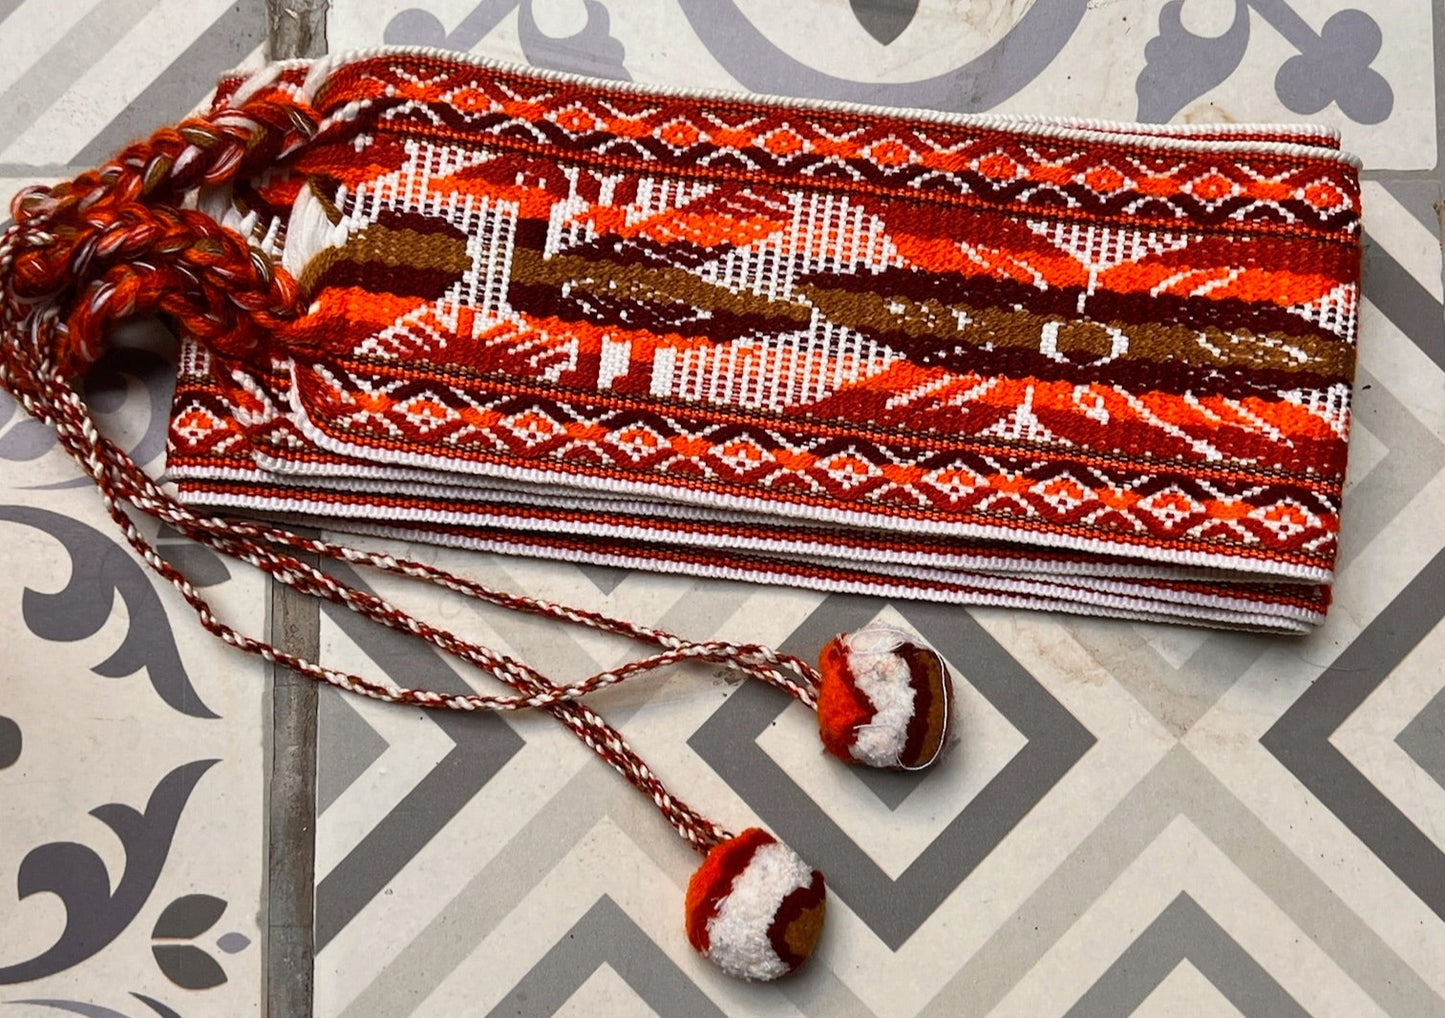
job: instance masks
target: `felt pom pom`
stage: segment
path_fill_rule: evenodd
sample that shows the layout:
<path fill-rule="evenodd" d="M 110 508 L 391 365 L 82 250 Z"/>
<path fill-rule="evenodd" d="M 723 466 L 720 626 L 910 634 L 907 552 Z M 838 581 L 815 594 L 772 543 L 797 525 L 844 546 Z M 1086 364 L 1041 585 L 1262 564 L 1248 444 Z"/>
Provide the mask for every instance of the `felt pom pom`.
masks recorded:
<path fill-rule="evenodd" d="M 819 655 L 821 680 L 817 708 L 821 738 L 827 751 L 844 760 L 881 768 L 917 770 L 936 762 L 947 743 L 951 724 L 953 689 L 947 667 L 937 652 L 913 642 L 905 631 L 882 625 L 873 625 L 833 638 Z"/>
<path fill-rule="evenodd" d="M 686 898 L 686 931 L 691 946 L 731 975 L 751 980 L 772 980 L 796 970 L 812 954 L 823 925 L 826 901 L 823 874 L 810 868 L 796 853 L 759 828 L 750 828 L 713 848 L 690 880 Z"/>

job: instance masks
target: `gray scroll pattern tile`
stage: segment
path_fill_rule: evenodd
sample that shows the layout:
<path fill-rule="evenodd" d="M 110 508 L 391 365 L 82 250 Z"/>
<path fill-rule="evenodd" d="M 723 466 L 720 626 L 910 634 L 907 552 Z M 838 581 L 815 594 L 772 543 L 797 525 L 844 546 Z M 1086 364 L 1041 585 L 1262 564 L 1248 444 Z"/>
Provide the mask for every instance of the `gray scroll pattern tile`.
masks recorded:
<path fill-rule="evenodd" d="M 0 675 L 0 944 L 0 1003 L 16 1014 L 87 1008 L 106 1014 L 259 1013 L 264 802 L 261 776 L 266 696 L 263 670 L 232 655 L 196 629 L 187 609 L 134 561 L 91 491 L 71 489 L 73 470 L 58 452 L 49 448 L 6 473 L 1 492 L 0 646 L 6 647 Z M 260 627 L 260 579 L 236 576 L 210 554 L 187 548 L 182 558 L 195 581 L 234 618 Z"/>
<path fill-rule="evenodd" d="M 268 719 L 265 672 L 201 634 L 183 603 L 133 558 L 89 484 L 55 446 L 52 434 L 0 396 L 0 893 L 0 1012 L 10 1015 L 188 1016 L 261 1014 L 264 827 L 263 747 Z M 138 135 L 184 115 L 207 98 L 219 66 L 237 63 L 260 42 L 262 3 L 107 0 L 8 0 L 0 5 L 0 194 L 96 162 Z M 160 470 L 169 400 L 168 335 L 156 325 L 127 329 L 126 348 L 106 357 L 89 382 L 90 401 L 110 434 L 138 460 Z M 264 626 L 263 582 L 230 569 L 213 555 L 160 533 L 159 544 L 232 619 L 256 632 Z"/>

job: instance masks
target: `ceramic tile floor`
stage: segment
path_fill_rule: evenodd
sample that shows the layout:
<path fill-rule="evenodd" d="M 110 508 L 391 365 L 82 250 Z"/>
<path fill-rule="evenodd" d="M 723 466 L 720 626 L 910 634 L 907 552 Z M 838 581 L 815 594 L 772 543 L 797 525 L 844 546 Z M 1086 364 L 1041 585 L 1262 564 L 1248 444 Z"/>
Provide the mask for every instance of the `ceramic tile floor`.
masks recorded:
<path fill-rule="evenodd" d="M 317 1015 L 1334 1015 L 1445 1015 L 1445 368 L 1439 218 L 1439 52 L 1445 12 L 1425 0 L 1033 0 L 627 0 L 335 0 L 326 16 L 332 49 L 416 42 L 617 77 L 945 108 L 1151 119 L 1322 120 L 1366 163 L 1367 258 L 1351 479 L 1336 607 L 1323 630 L 1297 641 L 986 610 L 963 611 L 470 555 L 422 552 L 501 587 L 574 601 L 697 636 L 748 637 L 807 654 L 824 636 L 878 615 L 902 618 L 936 644 L 959 674 L 964 751 L 919 782 L 868 781 L 815 766 L 802 715 L 764 692 L 696 674 L 607 694 L 600 704 L 679 790 L 734 827 L 761 818 L 830 875 L 830 936 L 804 976 L 768 987 L 736 985 L 690 955 L 678 933 L 679 897 L 695 862 L 647 807 L 546 718 L 449 720 L 322 693 L 317 700 L 314 823 L 268 798 L 268 761 L 297 749 L 278 735 L 264 670 L 201 637 L 181 606 L 134 564 L 44 432 L 0 402 L 0 1014 L 255 1015 L 290 1015 L 310 995 Z M 269 22 L 258 0 L 0 0 L 0 190 L 69 174 L 201 102 L 219 70 L 260 57 Z M 92 397 L 127 446 L 159 469 L 165 397 L 164 337 L 151 331 L 94 385 Z M 437 602 L 430 607 L 505 648 L 523 648 L 561 675 L 618 661 L 618 645 Z M 446 685 L 461 681 L 442 663 L 326 611 L 312 625 L 325 661 Z M 190 551 L 187 563 L 234 618 L 261 632 L 282 622 L 257 576 Z M 285 882 L 314 849 L 314 985 L 284 923 L 306 898 Z M 279 839 L 284 867 L 267 879 L 268 850 Z M 283 685 L 282 721 L 298 693 Z"/>

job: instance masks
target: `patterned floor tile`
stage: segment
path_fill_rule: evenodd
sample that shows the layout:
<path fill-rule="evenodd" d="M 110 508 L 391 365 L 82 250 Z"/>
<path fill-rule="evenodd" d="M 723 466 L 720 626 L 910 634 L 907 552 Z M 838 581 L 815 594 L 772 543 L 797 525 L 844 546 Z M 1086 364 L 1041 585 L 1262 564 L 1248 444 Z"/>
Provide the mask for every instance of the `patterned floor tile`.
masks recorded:
<path fill-rule="evenodd" d="M 9 1014 L 261 1014 L 265 828 L 264 747 L 271 720 L 264 668 L 240 659 L 198 630 L 172 591 L 160 588 L 124 548 L 93 493 L 73 487 L 74 471 L 54 449 L 40 450 L 42 432 L 12 427 L 0 435 L 11 460 L 38 452 L 0 488 L 0 532 L 5 566 L 0 584 L 0 688 L 0 743 L 0 998 Z M 229 616 L 256 629 L 264 622 L 265 587 L 258 577 L 232 571 L 211 555 L 187 548 L 180 555 L 205 593 Z"/>
<path fill-rule="evenodd" d="M 1429 75 L 1392 74 L 1390 69 L 1430 67 L 1432 27 L 1429 3 L 1359 0 L 1347 10 L 1325 0 L 1211 0 L 1204 2 L 1089 3 L 1084 0 L 1039 0 L 1031 5 L 913 0 L 874 3 L 819 0 L 774 5 L 756 0 L 640 0 L 631 4 L 556 0 L 437 0 L 413 4 L 394 1 L 383 5 L 339 5 L 333 15 L 332 45 L 340 49 L 386 42 L 438 46 L 610 77 L 911 107 L 1147 120 L 1266 121 L 1315 118 L 1342 128 L 1349 148 L 1380 153 L 1371 166 L 1423 170 L 1435 166 L 1435 92 Z"/>
<path fill-rule="evenodd" d="M 20 1015 L 248 1015 L 264 1013 L 266 770 L 271 711 L 265 668 L 226 649 L 198 629 L 183 601 L 134 560 L 90 485 L 55 447 L 52 434 L 0 399 L 0 745 L 0 1010 Z M 257 45 L 256 4 L 243 32 L 230 4 L 157 4 L 127 0 L 0 3 L 0 194 L 61 177 L 67 164 L 90 161 L 203 101 L 214 80 L 213 56 L 245 54 Z M 128 347 L 103 360 L 89 380 L 90 399 L 108 433 L 136 459 L 160 471 L 169 398 L 168 334 L 144 325 L 117 339 Z M 229 619 L 254 632 L 264 632 L 269 598 L 263 580 L 148 525 L 147 530 Z M 188 64 L 183 58 L 220 18 L 218 45 Z"/>
<path fill-rule="evenodd" d="M 777 694 L 697 667 L 594 698 L 682 797 L 735 829 L 761 820 L 829 874 L 830 928 L 812 965 L 796 979 L 761 987 L 722 977 L 688 950 L 679 930 L 683 889 L 696 861 L 649 806 L 550 718 L 441 716 L 320 693 L 315 811 L 315 1015 L 628 1015 L 1002 1016 L 1007 1015 L 1445 1015 L 1445 598 L 1445 361 L 1436 57 L 1445 4 L 1414 0 L 1037 0 L 1030 4 L 944 0 L 366 0 L 330 10 L 332 48 L 419 43 L 613 77 L 938 108 L 1200 121 L 1314 119 L 1336 126 L 1365 163 L 1368 238 L 1351 478 L 1336 603 L 1326 627 L 1300 640 L 907 604 L 421 549 L 421 553 L 506 589 L 593 607 L 702 638 L 753 639 L 807 655 L 831 634 L 877 617 L 904 621 L 937 645 L 961 679 L 957 753 L 922 780 L 847 772 L 821 757 L 806 714 Z M 22 1015 L 248 1015 L 265 1008 L 268 703 L 264 670 L 198 636 L 183 604 L 143 573 L 44 432 L 1 403 L 0 420 L 0 817 L 0 1011 Z M 267 27 L 265 0 L 0 0 L 0 192 L 63 175 L 202 102 L 219 70 L 258 58 Z M 488 611 L 377 580 L 373 586 L 556 675 L 584 675 L 626 659 L 623 642 Z M 474 680 L 433 655 L 328 608 L 318 630 L 324 661 L 434 688 L 460 690 Z M 90 395 L 120 443 L 158 467 L 163 357 L 143 349 L 116 356 Z M 234 619 L 264 633 L 272 594 L 256 577 L 160 536 Z"/>
<path fill-rule="evenodd" d="M 1423 1014 L 1445 1012 L 1445 997 L 1427 958 L 1445 929 L 1414 876 L 1445 873 L 1432 857 L 1399 854 L 1396 828 L 1376 836 L 1356 809 L 1394 810 L 1399 821 L 1435 831 L 1443 821 L 1428 733 L 1440 680 L 1394 666 L 1418 642 L 1429 648 L 1441 581 L 1425 566 L 1440 543 L 1438 481 L 1445 454 L 1440 251 L 1423 189 L 1377 176 L 1368 187 L 1371 233 L 1351 518 L 1336 614 L 1324 631 L 1297 643 L 1223 633 L 971 613 L 837 597 L 820 600 L 780 633 L 783 647 L 805 654 L 831 633 L 877 615 L 900 617 L 933 640 L 962 674 L 962 753 L 919 783 L 836 775 L 813 767 L 790 709 L 765 691 L 741 686 L 688 727 L 675 729 L 723 786 L 722 807 L 759 817 L 828 873 L 836 903 L 815 983 L 791 992 L 783 986 L 748 998 L 781 1014 Z M 394 3 L 381 21 L 338 8 L 331 33 L 338 48 L 394 40 L 468 49 L 515 61 L 636 79 L 846 98 L 887 104 L 1184 119 L 1289 119 L 1307 114 L 1338 126 L 1369 167 L 1411 171 L 1436 165 L 1435 90 L 1431 81 L 1391 70 L 1429 62 L 1430 5 L 1358 4 L 1349 12 L 1321 2 L 1037 3 L 1021 13 L 1006 5 L 650 1 L 642 4 L 433 0 L 425 5 Z M 647 925 L 656 903 L 632 899 L 610 881 L 605 897 L 534 891 L 514 906 L 513 923 L 571 900 L 566 922 L 549 918 L 542 944 L 520 955 L 457 953 L 445 987 L 508 964 L 528 969 L 517 985 L 547 1007 L 525 1011 L 521 989 L 506 999 L 527 1014 L 576 1005 L 581 986 L 621 1013 L 656 1003 L 612 957 L 570 945 L 565 976 L 555 961 L 560 929 L 583 929 L 603 899 L 616 929 L 649 931 L 648 941 L 674 960 L 664 933 Z M 433 929 L 455 912 L 420 899 L 393 907 L 437 916 L 417 944 L 437 946 Z M 710 972 L 680 970 L 729 1014 L 727 991 Z M 387 979 L 403 981 L 429 952 L 396 953 Z M 380 989 L 319 1013 L 367 1014 Z M 1310 686 L 1329 690 L 1330 675 L 1353 691 L 1327 708 Z M 564 844 L 587 844 L 596 827 L 569 822 Z M 1349 881 L 1365 881 L 1394 905 L 1372 907 Z M 726 589 L 698 583 L 691 602 L 705 607 Z M 591 879 L 565 875 L 551 852 L 545 882 Z M 1348 791 L 1327 771 L 1329 759 L 1354 776 Z M 1323 53 L 1350 68 L 1326 82 Z M 436 990 L 415 1013 L 446 1013 Z M 698 776 L 695 760 L 676 780 L 690 790 Z"/>

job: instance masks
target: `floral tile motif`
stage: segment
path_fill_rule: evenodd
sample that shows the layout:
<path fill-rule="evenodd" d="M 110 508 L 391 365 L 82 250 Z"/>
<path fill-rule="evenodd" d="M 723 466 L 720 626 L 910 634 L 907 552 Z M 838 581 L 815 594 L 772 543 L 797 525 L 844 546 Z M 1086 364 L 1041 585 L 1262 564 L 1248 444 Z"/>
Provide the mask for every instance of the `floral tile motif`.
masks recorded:
<path fill-rule="evenodd" d="M 0 1010 L 15 1015 L 189 1016 L 262 1014 L 266 836 L 265 765 L 270 708 L 265 671 L 201 633 L 183 602 L 132 557 L 89 483 L 55 446 L 52 434 L 0 395 L 0 756 Z M 31 183 L 54 181 L 202 102 L 213 86 L 217 63 L 234 64 L 255 50 L 264 32 L 259 3 L 41 2 L 0 3 L 0 196 Z M 161 330 L 131 329 L 134 347 L 107 357 L 90 381 L 90 399 L 108 430 L 136 459 L 161 469 L 171 371 L 162 352 L 172 341 Z M 256 632 L 265 625 L 267 598 L 262 580 L 165 535 L 160 544 L 231 618 Z"/>

